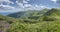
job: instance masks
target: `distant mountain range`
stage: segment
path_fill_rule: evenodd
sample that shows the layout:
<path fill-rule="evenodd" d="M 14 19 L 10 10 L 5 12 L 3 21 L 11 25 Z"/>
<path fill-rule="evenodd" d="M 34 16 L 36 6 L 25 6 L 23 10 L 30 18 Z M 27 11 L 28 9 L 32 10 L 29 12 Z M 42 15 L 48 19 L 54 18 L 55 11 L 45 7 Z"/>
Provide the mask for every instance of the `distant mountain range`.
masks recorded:
<path fill-rule="evenodd" d="M 25 18 L 23 17 L 27 18 L 25 17 L 36 16 L 40 16 L 48 11 L 50 9 L 44 9 L 39 11 L 35 10 L 31 11 L 31 10 L 19 12 L 9 14 L 8 16 L 10 17 L 19 18 Z"/>

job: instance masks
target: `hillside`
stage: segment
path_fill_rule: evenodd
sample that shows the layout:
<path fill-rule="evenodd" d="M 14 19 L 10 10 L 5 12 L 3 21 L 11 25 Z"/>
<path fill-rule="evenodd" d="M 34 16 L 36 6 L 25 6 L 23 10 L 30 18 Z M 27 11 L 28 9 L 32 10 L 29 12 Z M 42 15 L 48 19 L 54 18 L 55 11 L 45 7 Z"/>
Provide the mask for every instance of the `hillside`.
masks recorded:
<path fill-rule="evenodd" d="M 48 12 L 44 14 L 45 19 L 49 19 L 50 20 L 51 19 L 52 21 L 52 19 L 56 21 L 56 20 L 60 20 L 60 9 L 56 9 L 54 8 L 52 9 L 48 11 L 46 11 Z"/>
<path fill-rule="evenodd" d="M 0 32 L 6 32 L 9 28 L 12 23 L 16 22 L 16 19 L 14 18 L 1 15 L 0 16 Z"/>
<path fill-rule="evenodd" d="M 30 11 L 32 10 L 24 11 L 22 11 L 14 13 L 7 15 L 10 17 L 16 18 L 20 18 L 27 19 L 25 18 L 37 20 L 38 19 L 45 13 L 50 9 L 46 9 L 46 8 L 42 10 L 39 11 L 37 10 Z"/>
<path fill-rule="evenodd" d="M 26 14 L 21 12 L 22 14 L 20 14 L 20 12 L 19 13 L 17 12 L 17 14 L 16 13 L 14 13 L 12 15 L 15 15 L 12 17 L 12 16 L 3 16 L 3 15 L 0 15 L 0 26 L 2 22 L 2 24 L 4 24 L 5 26 L 2 27 L 2 28 L 5 27 L 4 29 L 1 30 L 6 30 L 6 32 L 60 32 L 60 9 L 56 9 L 56 8 L 50 9 L 50 10 L 43 10 L 41 12 L 40 11 L 33 11 L 32 13 L 30 10 L 29 12 L 26 12 Z M 20 17 L 19 18 L 18 17 L 16 18 L 14 16 L 17 16 L 20 15 L 21 16 L 21 18 Z M 6 27 L 5 26 L 7 25 L 8 27 L 7 28 L 9 28 L 9 29 L 6 29 Z M 38 20 L 43 19 L 41 21 Z M 26 18 L 24 19 L 25 16 Z M 45 13 L 44 11 L 46 11 Z M 9 15 L 11 15 L 10 13 Z M 43 14 L 42 16 L 41 14 Z M 22 15 L 24 15 L 23 17 Z M 2 31 L 5 32 L 5 31 Z M 42 17 L 40 18 L 40 17 Z M 25 12 L 25 11 L 24 11 Z M 30 12 L 30 13 L 29 12 Z M 29 14 L 28 13 L 29 13 Z M 28 15 L 28 16 L 27 16 Z M 8 24 L 8 25 L 7 24 Z"/>
<path fill-rule="evenodd" d="M 18 18 L 24 15 L 25 13 L 25 11 L 21 12 L 20 12 L 9 14 L 8 16 L 16 18 Z"/>

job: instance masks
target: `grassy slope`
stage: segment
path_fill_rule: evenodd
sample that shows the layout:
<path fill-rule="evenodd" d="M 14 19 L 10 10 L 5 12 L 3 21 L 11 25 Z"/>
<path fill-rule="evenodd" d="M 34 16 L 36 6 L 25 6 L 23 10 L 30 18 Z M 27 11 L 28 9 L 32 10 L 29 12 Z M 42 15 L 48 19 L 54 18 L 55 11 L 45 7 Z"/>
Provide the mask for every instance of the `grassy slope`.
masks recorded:
<path fill-rule="evenodd" d="M 9 30 L 7 30 L 7 32 L 60 32 L 60 20 L 57 19 L 60 19 L 59 17 L 60 17 L 60 15 L 59 15 L 60 13 L 59 12 L 60 10 L 57 9 L 52 9 L 45 14 L 44 14 L 43 20 L 38 22 L 39 21 L 31 20 L 31 19 L 28 19 L 26 20 L 26 19 L 17 19 L 17 22 L 16 19 L 15 20 L 16 22 L 12 23 Z M 54 18 L 52 19 L 52 18 Z M 43 20 L 45 20 L 43 21 Z M 4 18 L 4 17 L 3 17 Z M 9 19 L 10 19 L 10 18 Z M 11 20 L 12 20 L 12 19 Z M 10 21 L 10 20 L 9 20 Z M 13 21 L 14 21 L 14 20 Z M 47 21 L 48 20 L 48 21 Z M 53 21 L 52 20 L 53 20 Z M 55 21 L 56 20 L 56 21 Z M 33 21 L 33 22 L 32 22 Z"/>
<path fill-rule="evenodd" d="M 1 15 L 0 16 L 0 32 L 6 32 L 6 30 L 8 30 L 11 24 L 17 21 L 16 20 L 16 19 L 9 17 Z"/>

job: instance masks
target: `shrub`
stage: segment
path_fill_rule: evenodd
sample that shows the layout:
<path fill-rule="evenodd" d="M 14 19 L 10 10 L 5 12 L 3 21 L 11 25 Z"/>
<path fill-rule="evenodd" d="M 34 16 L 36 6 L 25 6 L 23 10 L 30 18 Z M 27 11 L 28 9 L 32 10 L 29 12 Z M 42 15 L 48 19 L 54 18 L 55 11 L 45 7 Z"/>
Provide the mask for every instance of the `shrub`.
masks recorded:
<path fill-rule="evenodd" d="M 47 17 L 47 16 L 43 18 L 43 21 L 55 21 L 57 19 L 52 17 Z"/>

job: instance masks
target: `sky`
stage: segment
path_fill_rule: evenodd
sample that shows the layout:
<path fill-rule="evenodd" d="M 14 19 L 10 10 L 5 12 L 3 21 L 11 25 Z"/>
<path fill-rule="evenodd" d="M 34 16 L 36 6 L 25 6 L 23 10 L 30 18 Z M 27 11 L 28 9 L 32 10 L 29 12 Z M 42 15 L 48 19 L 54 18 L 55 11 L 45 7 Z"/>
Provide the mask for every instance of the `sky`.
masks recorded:
<path fill-rule="evenodd" d="M 21 11 L 34 10 L 40 10 L 46 8 L 50 8 L 48 9 L 53 8 L 60 8 L 60 0 L 0 0 L 0 13 L 5 12 L 17 12 Z"/>

